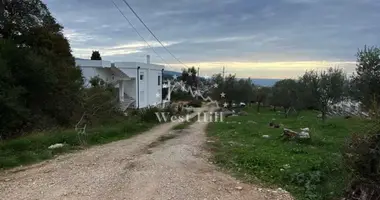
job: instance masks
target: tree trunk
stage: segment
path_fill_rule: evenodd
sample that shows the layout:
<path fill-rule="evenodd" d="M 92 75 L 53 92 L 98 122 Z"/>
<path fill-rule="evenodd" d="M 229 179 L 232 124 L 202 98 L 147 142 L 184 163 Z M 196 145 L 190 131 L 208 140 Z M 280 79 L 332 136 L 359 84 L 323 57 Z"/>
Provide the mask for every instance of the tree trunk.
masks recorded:
<path fill-rule="evenodd" d="M 261 102 L 258 102 L 257 108 L 257 112 L 260 112 L 260 106 Z"/>
<path fill-rule="evenodd" d="M 322 113 L 322 121 L 325 122 L 326 118 L 326 111 L 323 110 Z"/>
<path fill-rule="evenodd" d="M 290 109 L 288 108 L 284 108 L 285 118 L 289 117 L 288 116 L 288 114 Z"/>
<path fill-rule="evenodd" d="M 273 106 L 273 111 L 276 112 L 276 106 Z"/>

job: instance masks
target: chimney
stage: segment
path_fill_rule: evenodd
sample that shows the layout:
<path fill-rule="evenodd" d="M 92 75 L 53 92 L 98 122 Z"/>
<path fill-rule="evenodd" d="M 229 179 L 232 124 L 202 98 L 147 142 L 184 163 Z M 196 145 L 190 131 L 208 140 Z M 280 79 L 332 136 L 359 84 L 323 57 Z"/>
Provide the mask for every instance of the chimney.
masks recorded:
<path fill-rule="evenodd" d="M 148 55 L 146 56 L 147 62 L 147 64 L 150 64 L 150 55 Z"/>

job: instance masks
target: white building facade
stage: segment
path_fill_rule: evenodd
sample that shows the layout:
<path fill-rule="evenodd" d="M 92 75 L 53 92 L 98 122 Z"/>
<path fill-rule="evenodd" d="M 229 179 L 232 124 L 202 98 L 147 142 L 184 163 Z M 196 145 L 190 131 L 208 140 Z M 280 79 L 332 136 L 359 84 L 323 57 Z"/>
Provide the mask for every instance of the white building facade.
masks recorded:
<path fill-rule="evenodd" d="M 82 74 L 85 80 L 85 85 L 89 85 L 89 80 L 92 78 L 97 76 L 105 81 L 105 82 L 113 84 L 118 90 L 118 96 L 122 111 L 128 108 L 144 108 L 150 106 L 155 106 L 162 103 L 162 81 L 164 66 L 162 65 L 151 64 L 149 56 L 147 56 L 147 63 L 133 62 L 116 62 L 112 63 L 109 61 L 92 60 L 80 59 L 76 59 L 76 65 L 80 67 L 82 71 Z"/>

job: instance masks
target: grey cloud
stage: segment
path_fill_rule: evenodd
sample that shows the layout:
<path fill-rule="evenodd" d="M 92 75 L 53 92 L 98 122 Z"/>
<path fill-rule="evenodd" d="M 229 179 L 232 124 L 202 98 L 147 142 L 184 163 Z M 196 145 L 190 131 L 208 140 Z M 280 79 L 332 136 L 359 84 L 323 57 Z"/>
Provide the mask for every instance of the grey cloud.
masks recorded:
<path fill-rule="evenodd" d="M 380 30 L 378 23 L 380 4 L 377 0 L 272 0 L 251 1 L 245 0 L 167 0 L 163 1 L 149 0 L 128 0 L 130 4 L 162 41 L 172 43 L 167 48 L 185 62 L 206 62 L 248 61 L 252 62 L 261 61 L 294 61 L 315 60 L 348 61 L 355 60 L 355 52 L 366 44 L 375 45 L 379 43 L 380 39 L 377 34 Z M 90 49 L 103 49 L 107 52 L 105 58 L 114 60 L 133 59 L 137 60 L 144 59 L 145 54 L 151 54 L 153 59 L 161 60 L 150 49 L 143 46 L 135 49 L 135 53 L 129 48 L 122 48 L 117 51 L 112 48 L 142 41 L 120 14 L 109 0 L 44 0 L 54 15 L 65 28 L 65 32 L 70 41 L 75 54 L 77 48 L 84 55 L 86 49 L 91 53 Z M 154 39 L 120 0 L 115 0 L 120 7 L 145 38 L 150 41 Z M 163 48 L 155 47 L 156 51 L 170 63 L 176 63 Z"/>

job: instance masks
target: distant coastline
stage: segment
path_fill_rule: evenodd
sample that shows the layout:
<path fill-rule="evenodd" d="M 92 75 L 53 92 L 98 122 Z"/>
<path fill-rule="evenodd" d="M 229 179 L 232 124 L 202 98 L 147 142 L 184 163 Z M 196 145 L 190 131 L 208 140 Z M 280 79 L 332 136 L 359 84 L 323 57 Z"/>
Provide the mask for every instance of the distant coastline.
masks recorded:
<path fill-rule="evenodd" d="M 253 84 L 260 86 L 269 87 L 273 86 L 274 84 L 283 79 L 278 79 L 262 78 L 251 78 Z M 183 73 L 172 71 L 164 71 L 164 76 L 175 76 L 173 75 L 181 76 L 182 74 Z"/>

